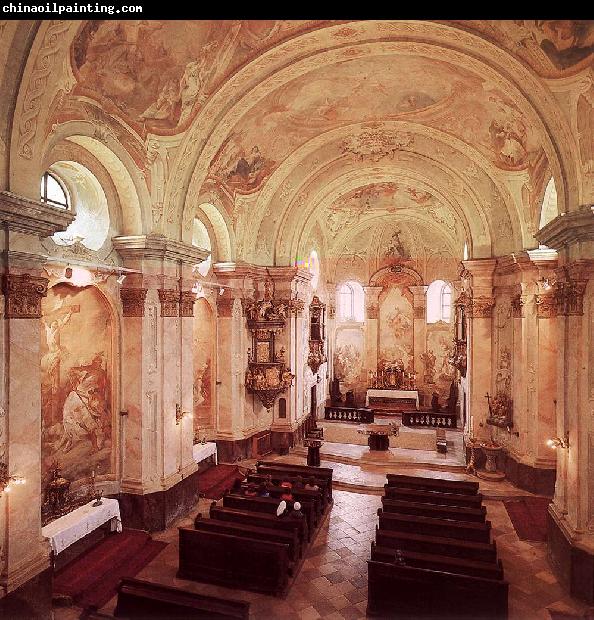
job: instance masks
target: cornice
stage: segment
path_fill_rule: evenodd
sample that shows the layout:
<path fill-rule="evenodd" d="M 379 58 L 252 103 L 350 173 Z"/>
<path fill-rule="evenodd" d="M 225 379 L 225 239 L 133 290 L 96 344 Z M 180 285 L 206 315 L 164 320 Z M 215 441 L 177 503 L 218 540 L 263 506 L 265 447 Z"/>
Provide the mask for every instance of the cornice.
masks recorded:
<path fill-rule="evenodd" d="M 546 225 L 534 235 L 540 243 L 555 249 L 560 249 L 567 245 L 578 242 L 594 240 L 594 216 L 593 205 L 583 205 L 577 210 L 561 214 Z"/>
<path fill-rule="evenodd" d="M 59 231 L 64 231 L 76 216 L 72 211 L 52 207 L 44 203 L 19 196 L 7 191 L 0 191 L 0 220 L 9 230 L 46 237 L 50 236 Z"/>
<path fill-rule="evenodd" d="M 123 259 L 152 260 L 163 260 L 178 261 L 189 264 L 194 264 L 205 261 L 210 252 L 188 244 L 170 239 L 162 235 L 145 235 L 123 236 L 113 237 L 113 245 Z"/>

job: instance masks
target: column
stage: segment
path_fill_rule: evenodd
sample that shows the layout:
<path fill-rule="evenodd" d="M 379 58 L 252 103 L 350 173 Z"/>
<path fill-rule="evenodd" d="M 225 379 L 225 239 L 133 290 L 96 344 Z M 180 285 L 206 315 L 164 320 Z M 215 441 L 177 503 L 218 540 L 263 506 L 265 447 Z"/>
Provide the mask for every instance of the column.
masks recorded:
<path fill-rule="evenodd" d="M 39 239 L 65 229 L 74 217 L 71 213 L 0 191 L 0 220 L 2 227 L 2 245 L 3 263 L 2 286 L 3 302 L 0 307 L 3 324 L 0 340 L 2 359 L 2 375 L 0 383 L 0 464 L 8 476 L 24 477 L 25 485 L 14 485 L 0 497 L 0 615 L 5 612 L 10 616 L 10 603 L 22 598 L 30 609 L 36 609 L 41 617 L 50 615 L 51 575 L 44 570 L 49 567 L 50 553 L 49 546 L 41 533 L 41 506 L 43 495 L 41 472 L 41 371 L 40 360 L 41 300 L 47 293 L 48 280 L 43 272 L 44 250 Z"/>
<path fill-rule="evenodd" d="M 197 494 L 191 479 L 198 468 L 192 457 L 193 433 L 193 373 L 192 330 L 194 297 L 192 267 L 206 258 L 208 252 L 157 235 L 114 237 L 114 246 L 124 260 L 126 267 L 138 271 L 128 275 L 120 292 L 122 303 L 122 335 L 123 351 L 122 366 L 123 440 L 124 444 L 120 503 L 124 522 L 130 526 L 153 530 L 163 529 L 195 501 Z M 170 490 L 180 484 L 179 490 Z"/>
<path fill-rule="evenodd" d="M 496 263 L 496 259 L 478 259 L 462 261 L 466 272 L 466 277 L 470 276 L 472 294 L 468 306 L 468 346 L 469 350 L 468 359 L 468 382 L 469 414 L 472 420 L 474 436 L 481 440 L 488 440 L 490 436 L 490 430 L 486 423 L 488 415 L 488 405 L 485 396 L 487 392 L 491 393 L 492 358 L 492 312 L 495 301 L 493 295 L 493 274 Z"/>
<path fill-rule="evenodd" d="M 422 380 L 424 367 L 421 356 L 426 350 L 426 296 L 427 286 L 422 285 L 420 286 L 410 286 L 409 289 L 413 294 L 413 341 L 414 363 L 413 367 L 417 377 L 417 385 Z"/>
<path fill-rule="evenodd" d="M 379 344 L 379 297 L 384 287 L 378 286 L 364 286 L 365 296 L 365 363 L 364 368 L 367 377 L 370 372 L 377 372 Z"/>

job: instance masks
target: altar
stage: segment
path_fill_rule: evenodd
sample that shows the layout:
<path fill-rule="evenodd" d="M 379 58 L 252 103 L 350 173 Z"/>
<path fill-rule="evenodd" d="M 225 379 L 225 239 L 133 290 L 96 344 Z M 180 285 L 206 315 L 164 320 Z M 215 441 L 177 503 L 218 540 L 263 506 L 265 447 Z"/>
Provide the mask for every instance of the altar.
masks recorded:
<path fill-rule="evenodd" d="M 393 402 L 401 400 L 409 401 L 413 400 L 416 404 L 416 409 L 419 410 L 419 397 L 418 390 L 383 389 L 376 388 L 378 389 L 367 389 L 366 394 L 366 400 L 365 404 L 368 408 L 372 403 L 372 399 L 378 401 L 380 400 L 386 402 Z"/>
<path fill-rule="evenodd" d="M 109 521 L 111 532 L 122 532 L 122 523 L 120 515 L 119 503 L 116 499 L 102 498 L 101 504 L 97 505 L 92 501 L 53 521 L 41 529 L 43 536 L 48 539 L 54 555 L 60 554 L 63 550 Z"/>

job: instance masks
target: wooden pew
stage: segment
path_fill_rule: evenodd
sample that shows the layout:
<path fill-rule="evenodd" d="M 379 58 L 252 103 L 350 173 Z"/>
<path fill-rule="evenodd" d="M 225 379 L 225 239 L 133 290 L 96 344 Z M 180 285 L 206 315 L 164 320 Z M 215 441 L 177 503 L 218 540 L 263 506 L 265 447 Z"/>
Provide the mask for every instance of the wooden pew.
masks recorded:
<path fill-rule="evenodd" d="M 388 530 L 422 534 L 449 538 L 488 543 L 490 539 L 491 523 L 487 521 L 483 523 L 457 521 L 446 519 L 440 519 L 428 517 L 385 512 L 380 508 L 378 512 L 380 530 L 384 529 Z"/>
<path fill-rule="evenodd" d="M 279 499 L 268 497 L 247 497 L 228 493 L 223 496 L 223 506 L 225 507 L 256 512 L 261 512 L 275 515 L 279 504 Z M 309 530 L 314 531 L 316 520 L 313 503 L 307 503 L 303 502 L 302 509 L 305 516 Z"/>
<path fill-rule="evenodd" d="M 302 505 L 308 502 L 313 503 L 314 511 L 316 518 L 316 525 L 323 512 L 323 505 L 320 491 L 315 491 L 303 489 L 298 489 L 292 488 L 290 491 L 295 501 L 299 501 Z M 279 499 L 287 493 L 287 489 L 279 486 L 273 486 L 269 488 L 270 497 Z M 242 492 L 249 488 L 249 483 L 245 483 L 241 485 Z"/>
<path fill-rule="evenodd" d="M 209 532 L 209 531 L 238 536 L 244 536 L 259 540 L 268 540 L 288 545 L 289 549 L 289 559 L 295 563 L 300 557 L 301 549 L 296 529 L 290 531 L 258 526 L 217 520 L 211 518 L 207 519 L 198 514 L 194 522 L 194 529 Z"/>
<path fill-rule="evenodd" d="M 324 511 L 329 501 L 329 494 L 327 488 L 327 481 L 323 479 L 316 479 L 317 486 L 318 484 Z M 280 483 L 286 480 L 292 483 L 296 483 L 297 476 L 276 474 L 271 476 L 272 482 L 274 486 L 280 486 Z M 247 477 L 247 481 L 258 485 L 267 481 L 267 474 L 251 473 Z M 303 481 L 307 483 L 307 478 Z"/>
<path fill-rule="evenodd" d="M 332 496 L 332 468 L 317 467 L 302 465 L 296 465 L 284 463 L 276 461 L 257 461 L 256 465 L 258 473 L 261 473 L 261 469 L 269 468 L 283 472 L 294 472 L 294 475 L 300 475 L 304 478 L 307 478 L 311 476 L 327 480 L 329 485 L 330 499 Z M 262 473 L 268 473 L 270 472 L 264 471 Z"/>
<path fill-rule="evenodd" d="M 386 484 L 384 495 L 388 498 L 417 502 L 437 504 L 442 505 L 478 507 L 482 506 L 483 494 L 472 495 L 468 495 L 453 493 L 444 493 L 430 490 L 415 488 L 408 488 L 392 487 Z"/>
<path fill-rule="evenodd" d="M 478 508 L 451 506 L 446 506 L 435 504 L 420 503 L 382 497 L 381 499 L 384 512 L 394 512 L 402 514 L 425 516 L 443 519 L 478 522 L 484 523 L 486 519 L 486 508 L 482 506 Z"/>
<path fill-rule="evenodd" d="M 372 542 L 371 555 L 372 560 L 388 563 L 399 563 L 418 568 L 428 568 L 445 572 L 471 575 L 500 580 L 504 577 L 501 562 L 486 562 L 448 556 L 397 549 L 379 546 Z"/>
<path fill-rule="evenodd" d="M 236 588 L 261 591 L 279 596 L 285 590 L 288 581 L 289 555 L 288 545 L 270 541 L 257 540 L 245 537 L 183 528 L 179 528 L 179 563 L 178 578 L 216 584 Z"/>
<path fill-rule="evenodd" d="M 367 612 L 370 616 L 380 614 L 390 617 L 407 618 L 457 618 L 491 620 L 503 620 L 507 618 L 508 608 L 508 584 L 504 581 L 390 564 L 369 560 L 368 565 L 368 601 Z"/>
<path fill-rule="evenodd" d="M 443 555 L 493 563 L 497 560 L 496 543 L 484 543 L 426 535 L 422 534 L 376 529 L 376 544 L 383 547 Z"/>
<path fill-rule="evenodd" d="M 118 587 L 118 596 L 114 617 L 134 618 L 140 620 L 157 618 L 162 620 L 175 618 L 191 620 L 249 620 L 249 602 L 226 598 L 219 598 L 190 592 L 176 588 L 132 578 L 123 578 Z"/>
<path fill-rule="evenodd" d="M 465 495 L 477 495 L 479 487 L 478 482 L 461 480 L 451 480 L 436 478 L 428 478 L 412 476 L 400 474 L 387 474 L 388 486 L 408 488 L 417 488 L 448 493 L 453 493 Z"/>
<path fill-rule="evenodd" d="M 281 519 L 273 515 L 263 513 L 259 513 L 217 506 L 216 502 L 212 502 L 210 509 L 210 518 L 222 521 L 241 523 L 263 527 L 272 528 L 285 531 L 296 531 L 300 544 L 303 548 L 310 538 L 310 533 L 305 519 L 301 520 L 293 519 Z"/>

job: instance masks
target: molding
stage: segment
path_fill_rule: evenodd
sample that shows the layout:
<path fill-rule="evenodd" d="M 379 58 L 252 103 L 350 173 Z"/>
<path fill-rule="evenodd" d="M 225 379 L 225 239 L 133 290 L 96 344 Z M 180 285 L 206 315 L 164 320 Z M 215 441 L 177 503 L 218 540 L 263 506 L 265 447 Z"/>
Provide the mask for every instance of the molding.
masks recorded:
<path fill-rule="evenodd" d="M 169 239 L 163 235 L 151 234 L 149 235 L 119 236 L 113 238 L 113 246 L 124 260 L 162 260 L 179 261 L 183 263 L 192 264 L 200 263 L 208 258 L 209 252 L 191 245 Z"/>
<path fill-rule="evenodd" d="M 22 197 L 7 191 L 0 191 L 0 220 L 7 229 L 14 231 L 37 235 L 41 237 L 48 237 L 59 231 L 64 231 L 75 218 L 75 214 L 69 210 L 54 208 L 42 202 Z"/>
<path fill-rule="evenodd" d="M 576 210 L 559 215 L 540 230 L 533 234 L 540 243 L 546 245 L 551 248 L 560 249 L 567 245 L 579 242 L 594 240 L 594 213 L 592 205 L 583 205 Z"/>

